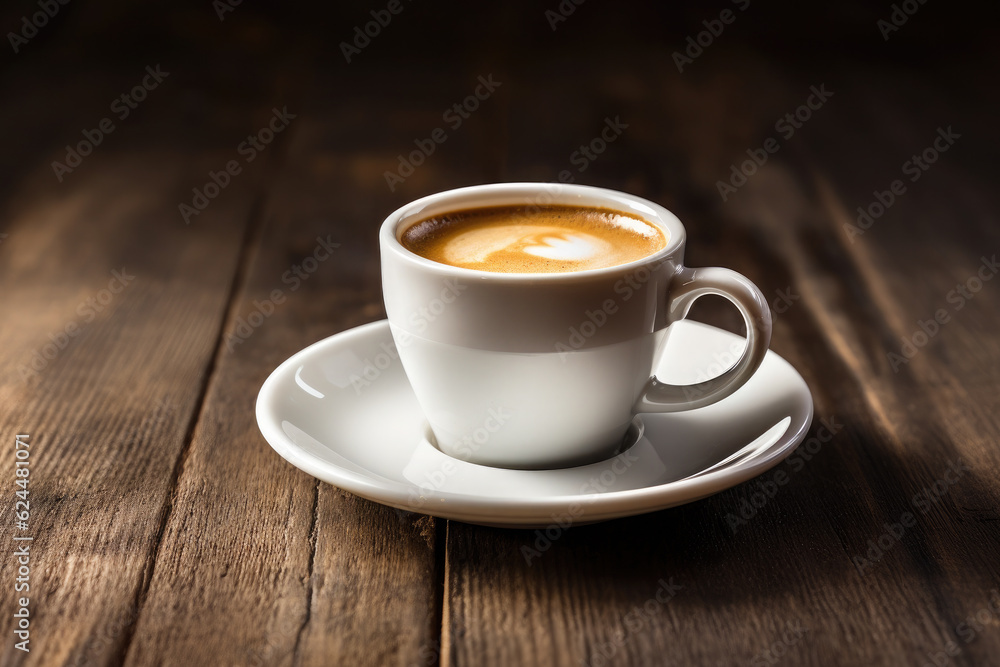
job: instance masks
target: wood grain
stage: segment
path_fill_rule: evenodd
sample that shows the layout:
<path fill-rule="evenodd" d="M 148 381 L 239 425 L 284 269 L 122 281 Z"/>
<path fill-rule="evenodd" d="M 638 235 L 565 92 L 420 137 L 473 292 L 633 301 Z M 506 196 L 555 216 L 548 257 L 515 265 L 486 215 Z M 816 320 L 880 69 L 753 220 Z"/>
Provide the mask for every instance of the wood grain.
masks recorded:
<path fill-rule="evenodd" d="M 252 197 L 252 175 L 213 208 L 197 231 L 185 227 L 175 207 L 190 160 L 176 153 L 144 151 L 142 155 L 92 156 L 73 183 L 56 184 L 47 165 L 27 177 L 23 187 L 34 196 L 13 210 L 1 251 L 0 269 L 5 295 L 0 308 L 4 322 L 26 326 L 5 326 L 0 334 L 3 376 L 0 392 L 2 433 L 11 435 L 2 455 L 4 469 L 13 469 L 13 433 L 31 433 L 32 474 L 30 483 L 32 552 L 32 661 L 39 664 L 114 663 L 130 633 L 137 603 L 153 569 L 156 549 L 177 463 L 219 333 L 239 253 L 241 229 Z M 1 650 L 5 664 L 18 664 L 27 657 L 6 641 Z M 2 537 L 11 544 L 13 507 L 4 503 Z M 2 624 L 5 636 L 12 635 L 12 616 L 5 612 Z M 4 559 L 3 576 L 13 580 L 13 559 Z"/>
<path fill-rule="evenodd" d="M 244 235 L 264 172 L 265 159 L 249 165 L 188 226 L 177 208 L 235 153 L 242 138 L 268 120 L 270 100 L 251 85 L 236 104 L 226 88 L 186 64 L 182 49 L 153 41 L 133 59 L 97 67 L 74 54 L 125 30 L 129 9 L 104 7 L 106 21 L 69 29 L 47 47 L 43 39 L 3 76 L 3 110 L 4 136 L 9 148 L 0 163 L 4 199 L 0 264 L 3 297 L 0 301 L 0 431 L 10 446 L 2 449 L 3 468 L 12 470 L 14 433 L 31 433 L 33 467 L 30 485 L 32 550 L 30 655 L 5 640 L 0 650 L 2 664 L 121 664 L 153 573 L 181 455 L 190 437 L 232 293 Z M 114 118 L 115 129 L 60 182 L 50 165 L 111 114 L 109 103 L 141 81 L 146 64 L 163 63 L 169 75 L 127 119 Z M 12 638 L 14 598 L 3 595 L 3 636 Z M 13 506 L 3 503 L 2 540 L 12 545 Z M 6 558 L 1 566 L 5 580 L 13 581 L 16 562 Z M 65 20 L 72 25 L 77 15 L 67 9 Z M 191 105 L 197 99 L 210 100 L 202 109 Z M 227 83 L 243 82 L 236 74 Z"/>

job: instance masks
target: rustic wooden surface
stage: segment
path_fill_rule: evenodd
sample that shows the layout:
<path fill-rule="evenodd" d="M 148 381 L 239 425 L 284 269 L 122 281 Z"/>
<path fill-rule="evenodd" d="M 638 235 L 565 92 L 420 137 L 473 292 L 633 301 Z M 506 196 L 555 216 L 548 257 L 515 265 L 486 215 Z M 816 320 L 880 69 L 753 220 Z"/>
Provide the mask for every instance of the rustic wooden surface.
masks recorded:
<path fill-rule="evenodd" d="M 1000 279 L 966 298 L 954 292 L 1000 251 L 996 57 L 983 35 L 930 2 L 885 42 L 875 23 L 891 10 L 859 9 L 842 21 L 753 5 L 680 74 L 671 56 L 720 6 L 637 10 L 628 17 L 587 2 L 551 31 L 544 10 L 442 10 L 410 4 L 348 66 L 337 45 L 377 7 L 302 8 L 296 13 L 238 5 L 220 21 L 210 3 L 188 7 L 67 5 L 0 72 L 0 471 L 0 544 L 11 554 L 15 535 L 31 534 L 30 654 L 15 649 L 16 560 L 0 561 L 0 663 L 7 665 L 830 665 L 988 665 L 1000 662 L 1000 311 Z M 799 465 L 782 464 L 790 480 L 740 523 L 774 473 L 689 506 L 567 531 L 528 564 L 521 547 L 537 547 L 536 531 L 491 529 L 394 511 L 312 479 L 275 456 L 256 429 L 252 406 L 261 383 L 282 360 L 313 341 L 383 317 L 375 230 L 386 213 L 420 195 L 478 182 L 557 179 L 565 169 L 579 182 L 625 190 L 662 202 L 688 224 L 690 265 L 728 265 L 752 278 L 776 305 L 772 348 L 793 363 L 813 389 L 817 416 L 810 437 L 836 433 Z M 171 74 L 72 173 L 57 181 L 51 165 L 156 63 Z M 441 114 L 490 74 L 502 84 L 407 180 L 390 191 L 383 174 L 442 122 Z M 819 86 L 834 94 L 725 202 L 716 186 Z M 14 529 L 14 439 L 31 434 L 30 530 Z M 177 208 L 232 158 L 244 170 L 188 225 Z M 250 164 L 236 146 L 285 107 L 296 118 Z M 913 183 L 901 166 L 949 126 L 961 137 Z M 860 236 L 845 228 L 897 178 L 907 190 Z M 581 172 L 573 152 L 599 134 L 608 117 L 629 127 Z M 337 247 L 295 288 L 281 277 L 323 241 Z M 948 316 L 904 364 L 889 358 L 941 309 Z M 693 316 L 738 331 L 735 312 L 706 299 Z M 277 289 L 285 299 L 245 337 L 240 323 Z M 36 372 L 24 369 L 71 322 L 79 328 Z M 5 32 L 38 7 L 26 4 L 3 9 Z M 134 277 L 118 294 L 103 294 L 116 272 Z M 899 536 L 886 532 L 909 511 L 915 519 Z M 654 602 L 665 583 L 677 587 L 668 603 Z M 921 50 L 932 43 L 949 47 L 932 59 Z M 98 313 L 86 300 L 107 297 Z"/>

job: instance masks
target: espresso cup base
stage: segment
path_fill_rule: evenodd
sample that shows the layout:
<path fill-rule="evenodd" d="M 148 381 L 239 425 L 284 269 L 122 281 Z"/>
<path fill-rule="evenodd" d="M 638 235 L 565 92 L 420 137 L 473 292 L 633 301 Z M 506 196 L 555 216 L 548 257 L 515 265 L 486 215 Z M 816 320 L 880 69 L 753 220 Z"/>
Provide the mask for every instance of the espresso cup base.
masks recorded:
<path fill-rule="evenodd" d="M 623 437 L 613 440 L 611 444 L 588 455 L 559 459 L 537 461 L 531 464 L 516 464 L 505 460 L 495 461 L 479 458 L 471 461 L 467 451 L 459 451 L 454 449 L 441 447 L 435 434 L 429 424 L 424 423 L 424 436 L 427 442 L 447 456 L 463 462 L 494 468 L 516 470 L 558 470 L 592 465 L 619 456 L 634 447 L 643 438 L 644 426 L 641 418 L 636 415 L 628 425 Z M 544 448 L 546 442 L 539 442 L 539 448 Z"/>

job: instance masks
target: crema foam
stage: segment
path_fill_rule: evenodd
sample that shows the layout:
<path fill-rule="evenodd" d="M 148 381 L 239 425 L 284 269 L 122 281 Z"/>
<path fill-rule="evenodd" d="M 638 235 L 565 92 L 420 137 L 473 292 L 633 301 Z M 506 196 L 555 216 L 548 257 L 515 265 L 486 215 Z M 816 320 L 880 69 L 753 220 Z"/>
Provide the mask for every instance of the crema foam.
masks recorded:
<path fill-rule="evenodd" d="M 457 267 L 499 273 L 549 273 L 572 272 L 616 266 L 641 259 L 665 247 L 667 243 L 666 233 L 658 227 L 635 216 L 607 208 L 564 206 L 529 207 L 523 206 L 503 206 L 462 210 L 427 218 L 412 225 L 404 231 L 400 242 L 405 248 L 430 260 Z"/>

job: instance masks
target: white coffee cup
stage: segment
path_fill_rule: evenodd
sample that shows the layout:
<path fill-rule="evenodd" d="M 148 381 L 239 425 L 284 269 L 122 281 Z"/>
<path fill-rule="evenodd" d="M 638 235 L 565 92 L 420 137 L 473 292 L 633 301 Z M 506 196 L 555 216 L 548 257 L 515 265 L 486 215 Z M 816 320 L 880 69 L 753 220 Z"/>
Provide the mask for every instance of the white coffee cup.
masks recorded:
<path fill-rule="evenodd" d="M 385 220 L 380 231 L 383 291 L 389 323 L 402 365 L 439 448 L 445 453 L 478 464 L 515 468 L 555 468 L 594 462 L 617 452 L 636 413 L 681 411 L 709 405 L 729 396 L 747 381 L 765 357 L 771 334 L 771 314 L 761 291 L 744 276 L 724 268 L 688 268 L 682 265 L 686 235 L 682 223 L 662 206 L 630 194 L 587 186 L 545 183 L 506 183 L 468 187 L 427 196 L 398 209 Z M 409 225 L 429 217 L 470 207 L 566 205 L 609 208 L 637 216 L 663 229 L 667 239 L 666 247 L 642 259 L 620 266 L 565 273 L 531 274 L 496 273 L 454 267 L 429 260 L 406 249 L 399 240 Z M 747 346 L 734 366 L 713 379 L 685 387 L 666 384 L 652 376 L 669 325 L 685 316 L 694 300 L 705 294 L 721 295 L 736 305 L 747 325 Z"/>

